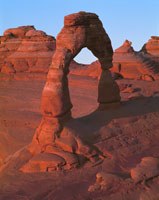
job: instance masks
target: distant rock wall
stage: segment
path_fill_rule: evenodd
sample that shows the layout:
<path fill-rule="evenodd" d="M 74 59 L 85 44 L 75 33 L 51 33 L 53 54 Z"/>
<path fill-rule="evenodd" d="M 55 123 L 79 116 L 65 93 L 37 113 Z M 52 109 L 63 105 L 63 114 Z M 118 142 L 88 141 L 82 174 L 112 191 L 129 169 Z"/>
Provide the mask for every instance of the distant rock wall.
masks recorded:
<path fill-rule="evenodd" d="M 0 79 L 26 79 L 30 78 L 35 79 L 46 79 L 46 75 L 48 71 L 49 67 L 51 63 L 52 57 L 56 48 L 56 42 L 55 38 L 46 34 L 45 32 L 35 29 L 34 26 L 19 26 L 21 27 L 13 28 L 9 29 L 4 32 L 3 36 L 0 36 Z M 145 77 L 149 76 L 148 80 L 149 79 L 159 79 L 159 37 L 153 35 L 149 41 L 145 44 L 139 52 L 134 51 L 133 47 L 131 42 L 127 40 L 118 48 L 114 51 L 113 60 L 113 67 L 111 68 L 112 74 L 115 78 L 121 77 L 135 79 L 145 79 Z M 96 61 L 90 64 L 91 65 L 80 64 L 72 60 L 70 66 L 70 74 L 88 76 L 95 78 L 99 78 L 101 73 L 101 66 L 99 61 Z"/>
<path fill-rule="evenodd" d="M 142 50 L 138 52 L 134 51 L 133 47 L 131 45 L 132 43 L 127 40 L 123 43 L 123 45 L 122 46 L 115 50 L 113 58 L 113 66 L 112 71 L 118 73 L 122 74 L 122 76 L 126 78 L 139 79 L 144 79 L 144 77 L 148 76 L 152 78 L 153 79 L 159 79 L 159 60 L 152 54 L 146 52 Z"/>
<path fill-rule="evenodd" d="M 159 60 L 159 36 L 151 36 L 151 40 L 150 38 L 146 44 L 145 43 L 142 49 L 142 51 L 143 51 L 152 55 L 158 57 Z"/>
<path fill-rule="evenodd" d="M 16 78 L 20 75 L 21 76 L 24 72 L 24 78 L 26 75 L 26 77 L 31 73 L 47 73 L 50 64 L 52 59 L 52 56 L 56 47 L 56 41 L 54 37 L 50 36 L 48 36 L 45 32 L 41 31 L 35 29 L 34 26 L 21 26 L 21 27 L 9 29 L 5 31 L 3 36 L 0 37 L 0 66 L 1 76 L 7 74 L 7 76 Z"/>
<path fill-rule="evenodd" d="M 121 77 L 133 79 L 147 79 L 152 80 L 159 79 L 159 42 L 154 45 L 154 40 L 153 38 L 153 42 L 148 41 L 148 43 L 144 45 L 144 46 L 141 51 L 137 52 L 133 49 L 132 44 L 131 42 L 127 40 L 118 48 L 114 51 L 113 60 L 113 66 L 111 69 L 112 75 L 116 78 Z M 78 69 L 72 69 L 71 73 L 74 74 L 79 75 L 90 76 L 94 78 L 98 78 L 99 77 L 101 72 L 100 65 L 99 61 L 95 61 L 89 65 L 87 65 L 84 67 L 80 67 L 80 65 Z M 155 53 L 151 50 L 155 48 Z M 151 43 L 151 48 L 150 49 L 150 45 Z M 155 38 L 159 38 L 159 37 L 155 37 Z M 152 48 L 153 45 L 154 48 Z"/>

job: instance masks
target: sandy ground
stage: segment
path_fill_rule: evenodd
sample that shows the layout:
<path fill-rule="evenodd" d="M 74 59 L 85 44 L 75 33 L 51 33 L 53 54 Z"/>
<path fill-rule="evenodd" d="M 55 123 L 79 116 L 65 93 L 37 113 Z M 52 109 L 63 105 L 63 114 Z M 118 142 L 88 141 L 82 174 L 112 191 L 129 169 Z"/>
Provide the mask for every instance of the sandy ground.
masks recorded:
<path fill-rule="evenodd" d="M 136 91 L 134 94 L 139 98 L 129 99 L 130 93 L 121 93 L 122 99 L 121 105 L 117 108 L 110 108 L 105 111 L 97 111 L 97 80 L 83 77 L 71 76 L 69 80 L 70 90 L 72 102 L 74 107 L 72 111 L 74 119 L 72 123 L 82 137 L 92 142 L 103 152 L 108 156 L 102 163 L 96 166 L 92 166 L 89 162 L 78 169 L 74 169 L 69 171 L 57 171 L 50 173 L 46 173 L 24 174 L 20 172 L 13 172 L 11 171 L 0 174 L 0 199 L 5 200 L 64 200 L 123 200 L 146 200 L 151 199 L 155 200 L 159 199 L 159 177 L 152 178 L 145 183 L 141 183 L 135 184 L 130 177 L 130 169 L 140 162 L 141 158 L 147 156 L 159 157 L 159 147 L 158 143 L 159 139 L 159 81 L 151 82 L 132 80 L 121 80 L 117 82 L 120 84 L 131 84 Z M 44 81 L 2 81 L 0 85 L 0 165 L 6 157 L 30 142 L 37 126 L 41 118 L 40 109 L 40 100 L 42 89 L 44 85 Z M 106 190 L 98 190 L 94 192 L 88 192 L 89 186 L 95 183 L 96 173 L 102 171 L 117 174 L 123 179 L 120 185 L 114 185 L 110 188 Z"/>

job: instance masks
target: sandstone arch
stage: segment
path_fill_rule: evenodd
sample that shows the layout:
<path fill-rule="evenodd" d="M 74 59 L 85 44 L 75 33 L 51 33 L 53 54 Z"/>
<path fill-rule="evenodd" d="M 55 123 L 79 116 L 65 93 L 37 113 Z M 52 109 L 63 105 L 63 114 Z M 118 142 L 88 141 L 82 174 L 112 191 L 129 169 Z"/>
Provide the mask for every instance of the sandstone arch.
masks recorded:
<path fill-rule="evenodd" d="M 98 96 L 99 108 L 103 108 L 110 103 L 115 103 L 120 101 L 119 89 L 117 85 L 113 80 L 110 73 L 109 68 L 112 67 L 112 58 L 113 52 L 110 40 L 103 27 L 101 22 L 96 14 L 81 12 L 66 16 L 64 22 L 64 26 L 60 33 L 58 34 L 56 44 L 56 50 L 52 59 L 52 63 L 49 70 L 45 86 L 43 90 L 41 107 L 43 116 L 40 124 L 35 133 L 32 143 L 24 150 L 19 154 L 26 154 L 26 161 L 23 162 L 21 170 L 25 172 L 40 171 L 47 171 L 61 168 L 65 165 L 67 169 L 79 164 L 78 155 L 82 155 L 91 161 L 95 162 L 103 157 L 102 153 L 87 145 L 75 134 L 74 130 L 65 127 L 65 122 L 71 118 L 71 110 L 72 106 L 69 93 L 67 74 L 69 73 L 69 65 L 72 59 L 79 53 L 82 48 L 87 47 L 98 58 L 102 68 L 102 72 L 99 83 L 98 92 Z M 20 156 L 24 158 L 25 156 Z"/>
<path fill-rule="evenodd" d="M 66 16 L 64 22 L 64 26 L 60 33 L 58 34 L 56 44 L 56 50 L 52 60 L 52 63 L 49 70 L 46 84 L 43 91 L 42 98 L 42 111 L 44 116 L 58 117 L 70 112 L 72 106 L 69 93 L 67 75 L 69 71 L 69 65 L 72 59 L 79 53 L 82 48 L 86 47 L 98 58 L 102 68 L 102 73 L 101 78 L 99 83 L 98 100 L 100 104 L 112 103 L 120 100 L 119 91 L 116 84 L 111 78 L 109 70 L 112 66 L 112 58 L 113 52 L 110 40 L 103 27 L 101 22 L 96 14 L 82 12 L 73 14 Z"/>

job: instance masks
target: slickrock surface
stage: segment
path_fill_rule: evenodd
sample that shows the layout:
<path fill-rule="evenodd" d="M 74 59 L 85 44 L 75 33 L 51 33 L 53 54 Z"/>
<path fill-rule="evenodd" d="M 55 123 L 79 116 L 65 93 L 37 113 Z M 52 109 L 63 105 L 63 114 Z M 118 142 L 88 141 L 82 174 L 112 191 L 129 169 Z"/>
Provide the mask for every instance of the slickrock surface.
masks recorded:
<path fill-rule="evenodd" d="M 138 80 L 117 80 L 120 87 L 122 100 L 121 106 L 117 108 L 110 108 L 105 111 L 96 111 L 97 105 L 98 81 L 87 77 L 71 76 L 69 80 L 71 100 L 73 105 L 72 114 L 75 119 L 73 127 L 77 130 L 82 138 L 90 142 L 101 150 L 106 157 L 102 163 L 92 167 L 92 164 L 88 161 L 80 168 L 69 170 L 41 173 L 21 173 L 16 170 L 3 172 L 0 173 L 0 199 L 4 200 L 13 199 L 52 199 L 56 198 L 58 200 L 64 199 L 68 200 L 99 199 L 121 200 L 125 199 L 134 200 L 144 200 L 153 197 L 158 197 L 159 186 L 159 178 L 156 176 L 142 181 L 136 184 L 131 177 L 131 170 L 141 163 L 142 158 L 147 157 L 159 158 L 159 149 L 158 145 L 159 137 L 159 81 L 149 82 Z M 44 81 L 35 81 L 14 80 L 0 82 L 0 129 L 1 165 L 5 158 L 30 143 L 35 131 L 41 120 L 40 107 L 40 103 L 41 93 L 44 86 Z M 88 192 L 88 188 L 96 182 L 96 174 L 101 172 L 105 174 L 113 174 L 119 177 L 123 180 L 117 184 L 111 184 L 111 179 L 107 179 L 111 187 L 104 187 L 93 192 Z M 132 94 L 139 93 L 144 96 L 142 98 L 129 100 L 130 93 L 122 92 L 126 88 L 132 88 Z"/>

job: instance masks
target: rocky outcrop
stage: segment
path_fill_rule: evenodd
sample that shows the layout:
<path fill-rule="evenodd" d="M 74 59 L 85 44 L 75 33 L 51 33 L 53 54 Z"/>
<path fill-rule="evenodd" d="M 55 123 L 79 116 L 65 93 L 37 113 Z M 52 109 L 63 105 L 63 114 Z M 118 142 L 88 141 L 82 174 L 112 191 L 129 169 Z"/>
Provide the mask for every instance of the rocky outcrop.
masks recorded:
<path fill-rule="evenodd" d="M 159 160 L 158 158 L 150 157 L 143 157 L 141 161 L 136 167 L 132 168 L 130 174 L 131 172 L 131 178 L 136 182 L 144 181 L 150 179 L 159 175 Z"/>
<path fill-rule="evenodd" d="M 48 71 L 55 49 L 56 43 L 54 38 L 50 36 L 46 35 L 46 33 L 42 31 L 37 30 L 32 26 L 21 26 L 21 27 L 9 29 L 5 31 L 3 36 L 0 37 L 0 79 L 26 79 L 31 78 L 35 79 L 39 78 L 46 79 L 46 75 Z M 113 67 L 111 70 L 113 79 L 117 79 L 122 77 L 126 78 L 148 80 L 154 80 L 159 79 L 159 37 L 153 35 L 151 38 L 143 47 L 139 52 L 134 51 L 133 47 L 131 42 L 127 40 L 118 48 L 114 51 L 113 60 Z M 79 64 L 73 60 L 70 64 L 70 73 L 76 75 L 88 76 L 99 79 L 101 72 L 101 61 L 95 61 L 89 65 Z"/>
<path fill-rule="evenodd" d="M 130 53 L 134 53 L 135 52 L 132 46 L 131 47 L 132 43 L 133 42 L 126 40 L 125 41 L 122 45 L 123 46 L 121 46 L 115 50 L 115 53 L 123 54 L 121 53 L 125 54 Z"/>
<path fill-rule="evenodd" d="M 37 30 L 32 26 L 23 26 L 21 27 L 9 29 L 5 31 L 3 36 L 0 37 L 0 66 L 1 76 L 7 74 L 11 78 L 17 78 L 24 73 L 25 73 L 26 77 L 30 75 L 30 73 L 34 73 L 38 74 L 39 73 L 46 74 L 48 71 L 49 65 L 51 64 L 52 56 L 54 52 L 56 43 L 54 38 L 51 36 L 46 35 L 46 33 L 42 31 Z"/>
<path fill-rule="evenodd" d="M 116 187 L 120 185 L 122 181 L 122 180 L 123 179 L 118 176 L 114 174 L 101 172 L 99 173 L 97 173 L 96 176 L 96 180 L 95 184 L 94 184 L 90 186 L 89 185 L 88 192 L 93 192 L 99 190 L 106 190 L 110 189 L 109 190 L 113 187 L 115 186 Z"/>
<path fill-rule="evenodd" d="M 115 50 L 115 52 L 113 58 L 113 66 L 112 71 L 115 72 L 122 74 L 123 77 L 128 78 L 139 79 L 148 80 L 152 80 L 159 79 L 159 62 L 155 60 L 153 56 L 146 53 L 142 51 L 140 52 L 135 52 L 132 47 L 131 45 L 132 43 L 126 40 L 122 46 Z M 150 78 L 145 78 L 145 77 L 149 77 Z"/>
<path fill-rule="evenodd" d="M 114 51 L 113 58 L 113 66 L 111 69 L 113 79 L 114 78 L 121 78 L 121 77 L 133 79 L 140 79 L 144 80 L 153 81 L 159 79 L 159 59 L 158 57 L 148 53 L 147 52 L 143 50 L 139 52 L 134 51 L 133 47 L 131 46 L 132 44 L 130 41 L 126 40 L 121 46 Z M 101 72 L 100 67 L 100 63 L 99 61 L 95 61 L 89 65 L 87 65 L 84 67 L 80 67 L 77 69 L 73 69 L 71 72 L 72 74 L 88 76 L 95 78 L 99 77 Z"/>
<path fill-rule="evenodd" d="M 71 69 L 70 73 L 75 75 L 88 76 L 94 78 L 99 78 L 101 74 L 101 70 L 102 72 L 100 63 L 97 59 L 97 61 L 95 61 L 90 64 L 85 65 L 81 66 L 83 65 L 78 65 L 78 67 L 76 66 L 77 67 L 73 67 L 75 66 L 71 67 Z"/>
<path fill-rule="evenodd" d="M 82 159 L 83 163 L 86 158 L 94 163 L 99 162 L 103 157 L 102 152 L 99 151 L 91 145 L 84 142 L 77 133 L 75 129 L 71 125 L 75 122 L 71 117 L 71 111 L 72 105 L 69 92 L 67 76 L 69 72 L 69 65 L 73 58 L 79 53 L 82 48 L 86 47 L 91 50 L 94 55 L 98 58 L 101 65 L 102 74 L 99 81 L 98 92 L 99 109 L 107 108 L 111 104 L 119 104 L 120 100 L 119 88 L 112 78 L 109 70 L 112 65 L 112 57 L 113 53 L 112 49 L 111 42 L 103 27 L 101 22 L 96 14 L 83 12 L 76 13 L 66 16 L 64 20 L 64 26 L 59 34 L 58 33 L 56 44 L 56 50 L 53 56 L 51 65 L 49 69 L 45 86 L 42 93 L 42 97 L 41 108 L 43 117 L 39 126 L 33 138 L 32 142 L 27 149 L 27 154 L 25 150 L 26 157 L 30 159 L 22 162 L 24 166 L 20 167 L 23 172 L 44 171 L 50 171 L 64 168 L 69 169 L 78 166 L 82 162 L 78 158 L 78 154 Z M 22 154 L 20 157 L 26 158 Z"/>
<path fill-rule="evenodd" d="M 146 44 L 144 44 L 144 46 L 142 47 L 142 51 L 158 58 L 158 62 L 159 60 L 159 36 L 151 36 L 151 40 L 150 38 Z"/>

